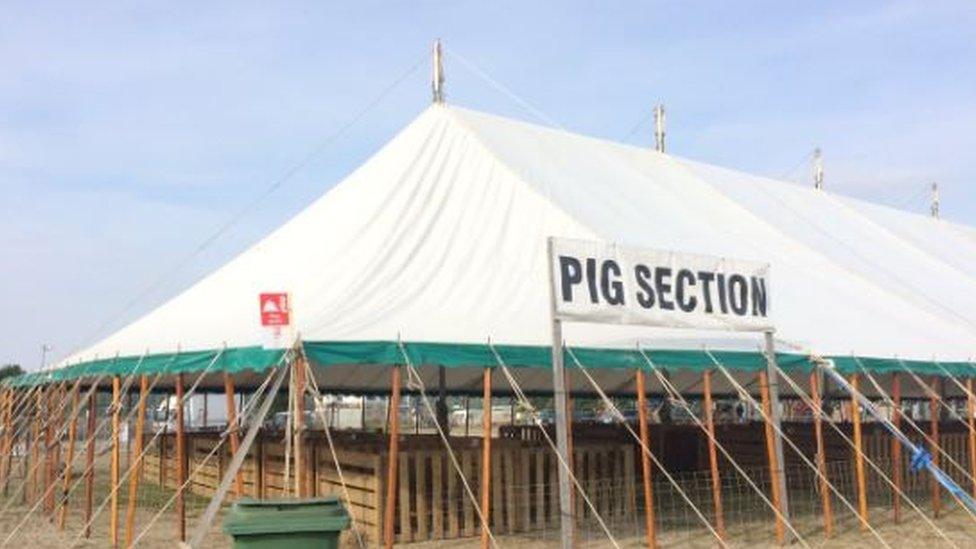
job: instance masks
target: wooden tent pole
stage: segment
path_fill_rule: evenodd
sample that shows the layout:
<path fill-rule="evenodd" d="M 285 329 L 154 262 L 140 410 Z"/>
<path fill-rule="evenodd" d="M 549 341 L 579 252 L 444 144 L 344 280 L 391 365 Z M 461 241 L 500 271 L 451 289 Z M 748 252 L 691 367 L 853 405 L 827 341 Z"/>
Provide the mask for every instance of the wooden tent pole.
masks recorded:
<path fill-rule="evenodd" d="M 304 358 L 300 357 L 292 363 L 295 373 L 291 380 L 295 383 L 294 392 L 294 418 L 293 424 L 294 450 L 294 494 L 298 497 L 304 497 L 306 492 L 304 484 L 306 477 L 304 469 L 305 465 L 304 446 L 304 417 L 306 381 L 306 364 Z"/>
<path fill-rule="evenodd" d="M 84 534 L 85 538 L 90 538 L 94 497 L 94 471 L 96 418 L 97 406 L 97 385 L 91 392 L 89 396 L 86 430 L 87 443 L 86 452 L 85 485 L 85 527 Z"/>
<path fill-rule="evenodd" d="M 760 371 L 759 378 L 761 405 L 763 409 L 766 447 L 771 490 L 772 502 L 777 509 L 781 509 L 781 498 L 779 476 L 780 466 L 778 462 L 775 447 L 775 435 L 772 420 L 772 406 L 769 387 L 769 378 L 766 371 Z M 777 515 L 775 521 L 776 543 L 783 544 L 785 540 L 785 525 L 781 517 Z"/>
<path fill-rule="evenodd" d="M 110 540 L 112 547 L 117 547 L 119 540 L 119 508 L 118 487 L 120 480 L 120 458 L 121 454 L 120 441 L 120 423 L 121 407 L 120 378 L 116 375 L 112 380 L 112 432 L 110 498 Z"/>
<path fill-rule="evenodd" d="M 31 500 L 33 501 L 41 495 L 40 490 L 40 472 L 41 448 L 42 444 L 41 439 L 41 419 L 43 415 L 43 405 L 47 391 L 46 386 L 38 392 L 35 398 L 34 414 L 32 430 L 33 431 L 32 464 L 33 469 L 32 474 L 32 487 Z"/>
<path fill-rule="evenodd" d="M 41 451 L 43 446 L 41 428 L 41 418 L 44 417 L 44 403 L 50 388 L 46 387 L 39 392 L 34 400 L 34 431 L 33 466 L 33 474 L 34 488 L 31 494 L 31 501 L 36 500 L 40 498 L 43 493 L 40 485 L 42 480 L 41 475 Z"/>
<path fill-rule="evenodd" d="M 168 465 L 170 450 L 168 447 L 168 439 L 171 416 L 172 398 L 168 393 L 164 393 L 164 399 L 165 405 L 163 431 L 159 441 L 160 466 L 159 469 L 159 483 L 160 487 L 165 488 L 167 484 L 169 467 Z"/>
<path fill-rule="evenodd" d="M 892 436 L 891 441 L 892 467 L 892 479 L 896 489 L 893 495 L 893 519 L 896 524 L 900 522 L 901 516 L 901 504 L 902 482 L 903 471 L 902 462 L 902 444 L 896 437 Z M 892 418 L 892 423 L 899 432 L 901 429 L 901 379 L 898 373 L 892 373 L 892 401 L 893 405 Z"/>
<path fill-rule="evenodd" d="M 391 370 L 391 395 L 389 403 L 389 434 L 388 467 L 383 525 L 384 547 L 389 549 L 393 547 L 395 538 L 394 525 L 398 473 L 399 445 L 399 413 L 401 381 L 401 366 L 394 366 Z"/>
<path fill-rule="evenodd" d="M 143 374 L 140 378 L 140 389 L 134 437 L 135 441 L 134 452 L 136 462 L 129 465 L 130 472 L 128 501 L 126 513 L 125 548 L 131 547 L 134 539 L 135 529 L 135 516 L 138 499 L 138 492 L 140 475 L 132 473 L 138 470 L 142 463 L 144 427 L 149 389 L 147 376 Z"/>
<path fill-rule="evenodd" d="M 818 373 L 815 368 L 810 375 L 810 393 L 814 409 L 813 413 L 816 450 L 816 459 L 817 467 L 820 473 L 819 478 L 825 537 L 831 538 L 833 530 L 833 516 L 832 512 L 830 490 L 827 478 L 825 447 L 822 426 L 822 400 Z"/>
<path fill-rule="evenodd" d="M 711 370 L 704 370 L 703 375 L 703 391 L 705 420 L 708 433 L 707 439 L 709 457 L 713 504 L 714 508 L 716 531 L 721 539 L 727 539 L 722 500 L 721 481 L 715 435 L 714 410 L 712 392 Z"/>
<path fill-rule="evenodd" d="M 3 492 L 6 497 L 9 484 L 9 481 L 13 466 L 13 452 L 14 448 L 17 443 L 17 432 L 20 422 L 14 417 L 15 412 L 20 417 L 28 391 L 24 391 L 23 395 L 15 399 L 15 393 L 12 394 L 7 406 L 7 416 L 6 421 L 8 437 L 7 448 L 5 455 Z"/>
<path fill-rule="evenodd" d="M 940 442 L 939 423 L 940 417 L 939 400 L 939 378 L 933 375 L 931 383 L 933 391 L 929 399 L 930 409 L 930 453 L 932 457 L 932 462 L 937 468 L 939 465 L 939 446 Z M 936 519 L 939 517 L 941 509 L 941 495 L 940 484 L 933 475 L 931 479 L 932 505 L 933 515 Z"/>
<path fill-rule="evenodd" d="M 45 442 L 46 462 L 44 502 L 45 511 L 50 514 L 53 522 L 56 502 L 55 489 L 57 477 L 57 468 L 60 461 L 60 435 L 64 411 L 67 406 L 62 406 L 64 383 L 52 386 L 47 403 L 47 426 L 45 434 Z"/>
<path fill-rule="evenodd" d="M 45 400 L 46 412 L 44 416 L 46 425 L 44 429 L 44 461 L 45 469 L 43 474 L 44 480 L 43 484 L 44 490 L 42 496 L 44 500 L 43 506 L 46 513 L 53 513 L 54 509 L 54 494 L 53 487 L 55 466 L 54 461 L 55 457 L 54 452 L 54 430 L 57 424 L 55 416 L 56 403 L 55 401 L 59 392 L 58 386 L 52 385 Z"/>
<path fill-rule="evenodd" d="M 967 403 L 967 411 L 969 430 L 970 468 L 973 479 L 973 493 L 976 498 L 976 417 L 976 394 L 974 394 L 974 387 L 973 378 L 969 377 L 966 382 L 967 394 L 968 394 Z"/>
<path fill-rule="evenodd" d="M 642 446 L 640 450 L 641 457 L 645 514 L 645 522 L 646 542 L 648 549 L 653 549 L 657 546 L 652 478 L 652 466 L 649 454 L 650 444 L 650 437 L 648 421 L 645 380 L 644 371 L 638 367 L 635 371 L 635 378 L 640 438 Z"/>
<path fill-rule="evenodd" d="M 239 447 L 239 435 L 237 421 L 237 413 L 234 395 L 235 391 L 233 377 L 227 370 L 223 374 L 227 411 L 227 423 L 230 434 L 231 460 L 237 454 Z M 244 480 L 242 472 L 238 471 L 236 475 L 234 494 L 239 497 L 244 494 Z"/>
<path fill-rule="evenodd" d="M 12 449 L 13 447 L 13 427 L 12 422 L 14 394 L 14 389 L 11 388 L 4 391 L 3 406 L 3 424 L 4 434 L 1 452 L 2 452 L 2 459 L 0 459 L 0 486 L 2 486 L 5 492 L 8 481 Z"/>
<path fill-rule="evenodd" d="M 125 454 L 126 452 L 125 465 L 127 471 L 132 466 L 132 431 L 133 427 L 131 422 L 131 418 L 126 420 L 124 427 L 126 435 L 125 446 Z M 127 391 L 124 396 L 124 404 L 123 409 L 126 413 L 125 416 L 129 416 L 129 413 L 132 409 L 132 400 L 133 394 L 131 391 Z M 120 459 L 120 468 L 121 466 L 121 457 Z"/>
<path fill-rule="evenodd" d="M 177 492 L 176 497 L 177 533 L 179 541 L 186 541 L 186 513 L 184 488 L 187 478 L 186 443 L 185 436 L 184 400 L 185 396 L 184 389 L 184 377 L 182 373 L 176 375 L 175 387 L 177 404 L 176 409 L 176 438 Z"/>
<path fill-rule="evenodd" d="M 858 505 L 858 514 L 862 530 L 867 530 L 869 525 L 868 507 L 862 435 L 861 412 L 860 405 L 855 395 L 859 393 L 860 378 L 859 374 L 853 374 L 850 382 L 854 392 L 851 398 L 851 419 L 853 423 L 855 468 Z"/>
<path fill-rule="evenodd" d="M 75 453 L 75 446 L 77 434 L 78 417 L 80 413 L 80 386 L 76 386 L 72 392 L 72 412 L 68 435 L 68 446 L 65 464 L 65 470 L 63 479 L 61 503 L 60 513 L 58 523 L 58 528 L 64 531 L 68 510 L 69 500 L 68 496 L 72 480 L 72 470 Z"/>
<path fill-rule="evenodd" d="M 490 503 L 491 499 L 491 454 L 492 432 L 492 404 L 491 381 L 491 369 L 486 367 L 483 372 L 483 446 L 481 479 L 481 507 L 484 520 L 481 530 L 481 549 L 488 549 L 490 542 L 489 529 L 491 513 Z"/>
<path fill-rule="evenodd" d="M 57 494 L 56 488 L 61 475 L 60 470 L 62 459 L 62 433 L 65 426 L 64 423 L 67 419 L 65 415 L 71 412 L 68 404 L 68 385 L 64 381 L 59 387 L 57 391 L 57 397 L 52 406 L 57 412 L 55 428 L 53 431 L 53 456 L 51 476 L 50 495 L 50 507 L 51 519 L 52 523 L 56 517 L 57 506 L 59 501 Z"/>

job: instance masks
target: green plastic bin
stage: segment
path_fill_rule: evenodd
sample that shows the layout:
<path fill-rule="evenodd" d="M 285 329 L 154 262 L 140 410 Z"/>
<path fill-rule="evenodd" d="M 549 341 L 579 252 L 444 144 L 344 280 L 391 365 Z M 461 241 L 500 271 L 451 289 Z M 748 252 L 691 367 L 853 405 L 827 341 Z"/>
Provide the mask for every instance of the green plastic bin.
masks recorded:
<path fill-rule="evenodd" d="M 234 549 L 286 549 L 311 548 L 338 549 L 340 532 L 348 527 L 350 520 L 348 513 L 336 497 L 321 497 L 323 498 L 267 500 L 243 499 L 235 503 L 225 516 L 223 523 L 223 531 L 232 536 Z"/>

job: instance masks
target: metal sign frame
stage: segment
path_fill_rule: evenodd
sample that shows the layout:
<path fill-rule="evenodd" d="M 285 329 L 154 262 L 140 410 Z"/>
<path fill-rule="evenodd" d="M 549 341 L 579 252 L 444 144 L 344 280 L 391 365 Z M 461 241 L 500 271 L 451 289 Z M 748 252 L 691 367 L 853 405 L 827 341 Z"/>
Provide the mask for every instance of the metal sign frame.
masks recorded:
<path fill-rule="evenodd" d="M 557 312 L 556 275 L 554 268 L 554 244 L 558 237 L 549 236 L 547 240 L 547 256 L 550 292 L 550 317 L 551 321 L 553 385 L 557 442 L 557 448 L 564 463 L 571 464 L 568 448 L 569 444 L 569 435 L 566 376 L 564 364 L 564 342 L 562 332 L 562 324 L 573 320 L 560 318 Z M 780 511 L 783 517 L 789 517 L 781 435 L 781 411 L 779 407 L 779 385 L 778 381 L 775 348 L 775 328 L 764 330 L 764 352 L 766 356 L 771 406 L 771 420 L 775 427 L 774 447 L 777 463 L 780 498 Z M 574 545 L 575 518 L 571 504 L 570 491 L 572 487 L 567 467 L 558 467 L 561 545 L 563 549 L 573 549 Z"/>

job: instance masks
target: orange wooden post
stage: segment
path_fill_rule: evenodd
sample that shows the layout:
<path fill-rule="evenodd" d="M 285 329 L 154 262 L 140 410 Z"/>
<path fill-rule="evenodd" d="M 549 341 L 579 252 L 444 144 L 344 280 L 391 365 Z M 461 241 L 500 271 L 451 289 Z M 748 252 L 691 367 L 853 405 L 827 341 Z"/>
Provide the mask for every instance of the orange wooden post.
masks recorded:
<path fill-rule="evenodd" d="M 825 537 L 831 538 L 833 530 L 833 520 L 830 490 L 827 478 L 825 447 L 822 428 L 822 401 L 817 370 L 813 370 L 810 375 L 810 393 L 813 405 L 814 430 L 815 434 L 817 467 L 820 473 L 819 482 L 821 497 Z"/>
<path fill-rule="evenodd" d="M 867 530 L 869 522 L 867 496 L 862 437 L 861 412 L 858 400 L 852 395 L 851 402 L 851 418 L 853 423 L 853 427 L 855 448 L 855 470 L 857 490 L 858 508 L 858 513 L 862 530 Z M 859 393 L 859 382 L 860 376 L 854 373 L 851 378 L 851 385 L 856 393 Z"/>
<path fill-rule="evenodd" d="M 131 547 L 134 539 L 135 531 L 135 516 L 138 499 L 138 491 L 140 476 L 137 472 L 142 463 L 144 427 L 148 396 L 148 378 L 144 374 L 140 378 L 140 392 L 135 430 L 135 445 L 134 450 L 136 463 L 130 463 L 129 490 L 126 514 L 125 548 Z"/>
<path fill-rule="evenodd" d="M 44 415 L 43 409 L 43 405 L 47 389 L 43 388 L 36 394 L 34 410 L 35 412 L 32 428 L 33 432 L 33 444 L 31 453 L 32 459 L 32 483 L 31 500 L 33 501 L 41 495 L 40 488 L 40 474 L 41 470 L 40 466 L 42 442 L 41 435 L 41 419 Z"/>
<path fill-rule="evenodd" d="M 11 388 L 4 391 L 3 406 L 3 424 L 4 434 L 0 459 L 0 484 L 5 492 L 8 481 L 13 443 L 13 421 L 12 423 L 14 396 L 15 396 L 14 389 Z"/>
<path fill-rule="evenodd" d="M 401 366 L 393 366 L 391 373 L 391 392 L 389 416 L 389 436 L 388 467 L 383 525 L 384 547 L 389 549 L 393 547 L 395 538 L 394 525 L 397 487 L 399 451 L 399 408 L 400 400 Z"/>
<path fill-rule="evenodd" d="M 63 479 L 61 505 L 58 523 L 59 529 L 64 530 L 68 511 L 69 500 L 68 494 L 71 487 L 73 466 L 77 433 L 78 417 L 80 413 L 80 386 L 76 386 L 72 395 L 72 409 L 69 428 L 68 439 L 68 446 L 65 464 L 65 470 Z"/>
<path fill-rule="evenodd" d="M 939 465 L 939 449 L 940 445 L 939 422 L 939 415 L 938 388 L 939 378 L 933 375 L 932 380 L 932 388 L 934 392 L 930 397 L 929 401 L 930 407 L 930 451 L 933 463 L 937 468 Z M 941 488 L 939 483 L 933 475 L 931 478 L 932 504 L 933 512 L 934 517 L 938 518 L 941 510 Z"/>
<path fill-rule="evenodd" d="M 86 451 L 85 486 L 85 524 L 84 537 L 89 538 L 91 534 L 91 530 L 94 496 L 94 464 L 96 437 L 95 439 L 96 423 L 97 401 L 97 383 L 96 388 L 89 394 L 88 413 L 86 427 L 87 444 Z"/>
<path fill-rule="evenodd" d="M 642 461 L 643 487 L 645 510 L 645 527 L 647 548 L 653 549 L 657 546 L 656 539 L 656 532 L 652 478 L 652 466 L 649 454 L 650 446 L 650 437 L 647 413 L 645 378 L 643 370 L 638 367 L 635 372 L 640 439 L 642 446 L 640 450 Z"/>
<path fill-rule="evenodd" d="M 234 396 L 235 392 L 233 379 L 230 373 L 225 371 L 223 375 L 227 410 L 227 422 L 230 435 L 231 459 L 237 454 L 239 446 L 239 434 L 238 430 L 236 404 Z M 238 470 L 235 481 L 235 495 L 239 497 L 244 494 L 244 480 L 242 471 Z"/>
<path fill-rule="evenodd" d="M 892 435 L 891 440 L 892 470 L 892 480 L 896 488 L 893 498 L 893 517 L 895 523 L 899 523 L 901 516 L 901 498 L 903 470 L 902 461 L 902 447 L 900 441 Z M 893 405 L 892 418 L 892 422 L 896 429 L 900 431 L 901 427 L 901 380 L 897 372 L 892 375 L 892 401 Z"/>
<path fill-rule="evenodd" d="M 175 391 L 177 403 L 176 412 L 176 435 L 177 495 L 176 499 L 177 531 L 179 541 L 186 541 L 186 514 L 184 489 L 187 479 L 187 464 L 185 430 L 184 405 L 185 405 L 184 378 L 183 374 L 177 374 Z"/>
<path fill-rule="evenodd" d="M 718 464 L 718 458 L 715 437 L 714 412 L 712 397 L 711 370 L 705 370 L 703 374 L 703 391 L 705 420 L 708 433 L 707 441 L 711 474 L 712 494 L 715 517 L 716 532 L 723 540 L 727 539 L 722 501 L 721 480 Z"/>
<path fill-rule="evenodd" d="M 120 477 L 120 421 L 121 407 L 120 378 L 116 375 L 112 380 L 112 436 L 111 455 L 110 510 L 110 540 L 112 547 L 117 547 L 119 540 L 119 502 L 117 486 L 119 485 Z"/>
<path fill-rule="evenodd" d="M 969 442 L 970 464 L 971 474 L 974 480 L 972 489 L 975 498 L 976 496 L 976 417 L 976 394 L 974 394 L 974 384 L 972 378 L 968 378 L 966 384 L 968 397 L 967 400 L 967 411 L 969 430 Z"/>
<path fill-rule="evenodd" d="M 481 505 L 484 521 L 481 531 L 481 549 L 487 549 L 490 543 L 489 532 L 490 521 L 491 483 L 491 454 L 492 432 L 492 405 L 491 382 L 491 369 L 486 367 L 483 373 L 483 438 L 481 498 Z"/>
<path fill-rule="evenodd" d="M 56 400 L 59 394 L 59 386 L 52 385 L 45 400 L 46 410 L 44 417 L 46 421 L 46 426 L 44 430 L 44 447 L 45 469 L 43 475 L 44 479 L 42 496 L 44 501 L 43 507 L 46 512 L 53 513 L 55 500 L 53 487 L 55 471 L 55 454 L 54 449 L 55 429 L 58 423 L 55 416 L 57 405 Z"/>
<path fill-rule="evenodd" d="M 772 408 L 769 385 L 769 380 L 767 372 L 763 371 L 759 373 L 761 404 L 763 409 L 766 447 L 771 490 L 772 502 L 777 509 L 782 509 L 779 476 L 780 466 L 777 459 L 775 447 L 775 435 L 772 422 Z M 785 524 L 782 518 L 777 514 L 775 522 L 776 542 L 782 545 L 785 541 Z"/>

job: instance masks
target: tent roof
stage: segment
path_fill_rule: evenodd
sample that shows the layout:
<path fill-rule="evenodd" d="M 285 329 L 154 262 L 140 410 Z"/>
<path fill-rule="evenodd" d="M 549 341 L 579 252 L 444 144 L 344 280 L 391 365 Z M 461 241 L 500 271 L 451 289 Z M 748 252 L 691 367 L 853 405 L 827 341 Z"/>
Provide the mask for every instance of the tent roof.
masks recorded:
<path fill-rule="evenodd" d="M 771 308 L 779 339 L 799 350 L 830 356 L 902 357 L 919 360 L 969 361 L 976 335 L 976 235 L 971 229 L 791 184 L 706 165 L 647 150 L 444 105 L 432 105 L 351 175 L 277 230 L 173 299 L 103 340 L 60 363 L 61 368 L 102 359 L 260 347 L 264 337 L 258 321 L 258 293 L 284 290 L 291 294 L 294 322 L 302 340 L 322 346 L 371 342 L 483 346 L 489 341 L 512 348 L 550 345 L 546 237 L 561 236 L 762 261 L 772 264 Z M 633 349 L 639 341 L 647 348 L 699 349 L 704 342 L 718 349 L 755 351 L 759 342 L 751 335 L 692 332 L 641 327 L 573 324 L 566 327 L 567 344 L 592 348 Z M 266 368 L 255 355 L 240 364 Z"/>

